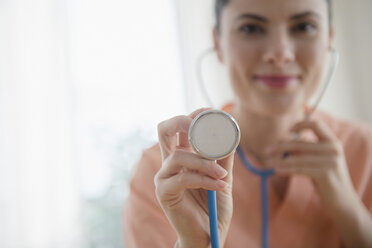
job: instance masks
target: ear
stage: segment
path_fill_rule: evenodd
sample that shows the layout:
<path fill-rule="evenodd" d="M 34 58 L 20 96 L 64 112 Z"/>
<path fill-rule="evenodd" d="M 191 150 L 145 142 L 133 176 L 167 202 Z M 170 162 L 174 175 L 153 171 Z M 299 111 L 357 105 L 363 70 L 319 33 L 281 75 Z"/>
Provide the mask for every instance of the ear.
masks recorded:
<path fill-rule="evenodd" d="M 336 33 L 335 30 L 335 28 L 333 27 L 331 27 L 329 37 L 328 45 L 328 49 L 331 49 L 333 47 Z"/>
<path fill-rule="evenodd" d="M 218 59 L 222 64 L 223 62 L 223 58 L 221 50 L 220 39 L 220 35 L 215 26 L 213 29 L 213 34 L 212 32 L 213 37 L 214 49 L 217 55 Z"/>

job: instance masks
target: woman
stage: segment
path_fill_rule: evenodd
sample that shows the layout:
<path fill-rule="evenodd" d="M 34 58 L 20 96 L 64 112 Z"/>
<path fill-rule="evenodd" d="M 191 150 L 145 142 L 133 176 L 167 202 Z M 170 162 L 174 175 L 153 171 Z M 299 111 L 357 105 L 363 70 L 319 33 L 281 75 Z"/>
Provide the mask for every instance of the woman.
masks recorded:
<path fill-rule="evenodd" d="M 269 180 L 269 247 L 372 247 L 372 130 L 365 125 L 344 121 L 317 110 L 310 120 L 304 120 L 306 106 L 309 99 L 319 86 L 328 53 L 332 46 L 335 33 L 331 24 L 331 2 L 323 0 L 216 0 L 216 25 L 213 32 L 215 50 L 219 59 L 228 69 L 232 88 L 235 94 L 235 102 L 223 108 L 237 120 L 242 133 L 240 147 L 246 156 L 254 165 L 263 169 L 274 168 L 276 173 Z M 246 170 L 236 153 L 216 163 L 201 158 L 191 151 L 187 138 L 187 133 L 192 119 L 204 109 L 200 109 L 188 116 L 178 116 L 160 123 L 158 127 L 159 144 L 145 151 L 131 182 L 131 193 L 125 209 L 125 237 L 129 247 L 208 247 L 210 243 L 206 190 L 217 190 L 219 232 L 221 247 L 260 247 L 261 225 L 260 179 Z M 293 140 L 293 133 L 302 132 L 300 140 Z M 290 156 L 282 160 L 282 153 L 286 153 Z M 176 137 L 179 132 L 179 145 Z"/>

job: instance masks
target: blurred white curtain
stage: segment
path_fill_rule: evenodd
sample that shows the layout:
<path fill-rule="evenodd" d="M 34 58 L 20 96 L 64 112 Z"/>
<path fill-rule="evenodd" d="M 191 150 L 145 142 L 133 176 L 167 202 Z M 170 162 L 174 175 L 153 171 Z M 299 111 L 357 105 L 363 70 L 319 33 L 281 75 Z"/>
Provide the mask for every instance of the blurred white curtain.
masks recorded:
<path fill-rule="evenodd" d="M 370 94 L 372 90 L 372 81 L 370 76 L 372 55 L 372 31 L 371 27 L 372 17 L 369 12 L 372 8 L 372 1 L 368 0 L 335 0 L 334 5 L 334 21 L 336 29 L 336 42 L 335 46 L 340 52 L 340 63 L 335 76 L 319 107 L 341 117 L 372 122 L 372 98 Z M 201 92 L 197 81 L 196 70 L 197 59 L 204 50 L 212 46 L 212 30 L 214 23 L 214 0 L 176 0 L 179 20 L 181 49 L 183 57 L 184 78 L 186 82 L 187 108 L 191 110 L 207 104 Z M 231 98 L 232 94 L 227 81 L 228 77 L 223 67 L 219 65 L 215 56 L 211 55 L 205 59 L 203 76 L 211 97 L 218 107 Z"/>
<path fill-rule="evenodd" d="M 133 166 L 149 140 L 156 141 L 156 124 L 172 116 L 185 113 L 181 70 L 178 47 L 173 0 L 150 1 L 92 0 L 0 0 L 0 248 L 41 248 L 122 247 L 121 238 L 122 234 L 121 223 L 122 204 L 128 191 L 126 184 Z"/>
<path fill-rule="evenodd" d="M 150 144 L 157 141 L 157 124 L 161 121 L 180 114 L 185 114 L 182 79 L 173 0 L 142 0 L 138 1 L 106 0 L 75 0 L 70 3 L 69 27 L 71 50 L 71 74 L 76 87 L 77 101 L 77 115 L 78 161 L 80 169 L 79 182 L 83 200 L 84 237 L 87 247 L 104 248 L 122 248 L 122 215 L 123 204 L 129 190 L 127 184 L 132 170 L 143 150 Z"/>
<path fill-rule="evenodd" d="M 184 113 L 183 86 L 174 13 L 173 0 L 141 1 L 101 0 L 77 0 L 70 3 L 71 12 L 70 16 L 71 52 L 72 76 L 74 80 L 78 97 L 77 101 L 78 105 L 77 111 L 79 144 L 79 164 L 82 168 L 81 184 L 84 196 L 93 197 L 101 194 L 110 182 L 109 161 L 104 161 L 111 158 L 101 154 L 104 144 L 97 141 L 98 137 L 110 135 L 116 140 L 121 136 L 126 136 L 137 130 L 145 130 L 151 132 L 151 140 L 157 140 L 157 123 L 172 116 Z"/>
<path fill-rule="evenodd" d="M 10 248 L 79 247 L 80 228 L 79 223 L 79 202 L 76 179 L 75 142 L 73 138 L 73 109 L 72 88 L 70 83 L 67 62 L 68 55 L 66 30 L 67 24 L 67 1 L 57 0 L 1 0 L 0 5 L 0 169 L 0 248 Z"/>

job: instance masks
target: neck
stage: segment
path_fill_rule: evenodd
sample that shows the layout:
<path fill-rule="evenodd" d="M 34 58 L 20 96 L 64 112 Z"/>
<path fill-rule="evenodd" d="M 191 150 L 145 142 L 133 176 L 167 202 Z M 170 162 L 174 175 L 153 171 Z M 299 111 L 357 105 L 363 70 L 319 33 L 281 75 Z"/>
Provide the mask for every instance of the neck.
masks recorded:
<path fill-rule="evenodd" d="M 241 106 L 235 105 L 232 113 L 239 124 L 241 131 L 241 139 L 240 146 L 246 151 L 251 153 L 261 162 L 263 162 L 265 155 L 265 150 L 269 147 L 283 141 L 287 141 L 291 139 L 290 128 L 297 122 L 303 119 L 304 115 L 303 111 L 291 112 L 281 115 L 266 115 L 252 111 Z"/>

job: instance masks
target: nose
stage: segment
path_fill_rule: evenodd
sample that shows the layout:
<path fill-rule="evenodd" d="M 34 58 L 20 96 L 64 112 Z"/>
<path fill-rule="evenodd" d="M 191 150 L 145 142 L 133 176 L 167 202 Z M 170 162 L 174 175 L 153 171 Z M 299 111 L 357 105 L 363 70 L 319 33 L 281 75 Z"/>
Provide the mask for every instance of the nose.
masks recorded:
<path fill-rule="evenodd" d="M 294 52 L 293 45 L 287 33 L 283 30 L 277 32 L 269 37 L 269 42 L 267 42 L 266 48 L 264 52 L 263 58 L 264 62 L 274 65 L 276 67 L 281 68 L 285 65 L 293 61 L 295 57 Z"/>

